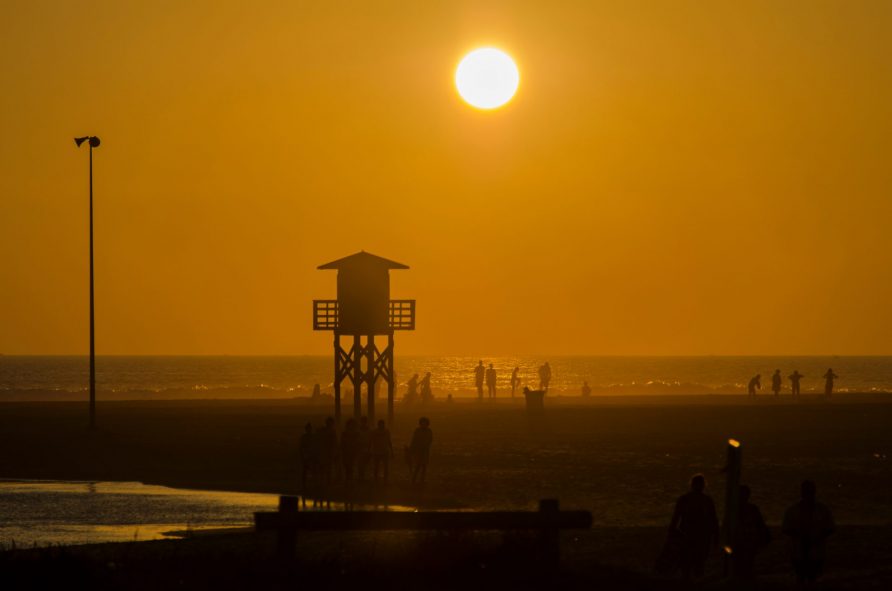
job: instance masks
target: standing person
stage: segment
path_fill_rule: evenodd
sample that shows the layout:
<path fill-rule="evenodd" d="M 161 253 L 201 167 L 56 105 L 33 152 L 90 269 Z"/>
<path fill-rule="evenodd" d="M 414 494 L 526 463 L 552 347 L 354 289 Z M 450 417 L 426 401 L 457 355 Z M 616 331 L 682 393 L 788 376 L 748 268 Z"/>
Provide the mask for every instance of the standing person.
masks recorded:
<path fill-rule="evenodd" d="M 515 367 L 512 372 L 510 382 L 511 389 L 511 393 L 512 399 L 515 395 L 516 389 L 519 385 L 520 381 L 518 374 L 519 370 L 519 367 Z"/>
<path fill-rule="evenodd" d="M 494 399 L 496 395 L 496 389 L 497 375 L 492 363 L 490 363 L 488 368 L 485 373 L 485 377 L 487 389 L 488 397 Z"/>
<path fill-rule="evenodd" d="M 681 543 L 680 563 L 684 579 L 689 580 L 702 576 L 705 562 L 711 548 L 717 545 L 719 537 L 719 527 L 715 507 L 711 498 L 705 494 L 706 480 L 702 474 L 697 474 L 691 478 L 691 490 L 677 500 L 670 526 L 670 537 L 677 532 Z"/>
<path fill-rule="evenodd" d="M 539 389 L 547 391 L 548 390 L 551 378 L 551 370 L 549 362 L 545 362 L 539 369 L 539 373 L 540 381 Z"/>
<path fill-rule="evenodd" d="M 785 511 L 783 523 L 783 533 L 792 539 L 792 563 L 800 584 L 813 584 L 821 574 L 825 557 L 825 544 L 827 537 L 834 533 L 835 526 L 831 511 L 824 505 L 816 501 L 816 487 L 814 482 L 805 479 L 800 487 L 801 500 Z"/>
<path fill-rule="evenodd" d="M 360 438 L 357 421 L 353 417 L 346 422 L 344 431 L 341 438 L 340 445 L 340 455 L 344 470 L 346 484 L 352 483 L 354 469 L 359 454 Z"/>
<path fill-rule="evenodd" d="M 319 448 L 319 463 L 325 484 L 331 484 L 332 474 L 338 449 L 338 439 L 333 417 L 328 417 L 325 422 L 325 426 L 317 432 Z"/>
<path fill-rule="evenodd" d="M 420 484 L 424 484 L 426 477 L 426 471 L 429 461 L 429 455 L 432 442 L 432 432 L 430 428 L 430 420 L 426 417 L 419 418 L 419 425 L 414 431 L 410 446 L 410 453 L 412 461 L 412 483 L 415 484 L 417 480 Z M 420 471 L 420 481 L 418 479 Z"/>
<path fill-rule="evenodd" d="M 825 382 L 825 395 L 828 399 L 831 397 L 834 385 L 834 380 L 839 377 L 833 372 L 832 368 L 828 368 L 827 372 L 824 374 Z"/>
<path fill-rule="evenodd" d="M 800 381 L 804 376 L 797 371 L 799 370 L 795 370 L 788 378 L 791 382 L 792 396 L 797 397 L 800 395 Z"/>
<path fill-rule="evenodd" d="M 430 403 L 433 399 L 431 384 L 431 373 L 427 372 L 422 380 L 420 384 L 420 393 L 422 404 L 426 404 Z"/>
<path fill-rule="evenodd" d="M 772 376 L 772 390 L 775 396 L 778 397 L 782 387 L 782 378 L 780 370 L 777 368 Z"/>
<path fill-rule="evenodd" d="M 771 538 L 770 531 L 767 527 L 758 506 L 750 502 L 751 490 L 747 485 L 740 485 L 739 492 L 738 526 L 732 541 L 732 552 L 731 556 L 733 577 L 743 581 L 752 581 L 754 576 L 755 557 L 759 550 L 770 542 Z"/>
<path fill-rule="evenodd" d="M 482 401 L 483 397 L 483 388 L 485 372 L 485 368 L 482 360 L 480 360 L 478 364 L 475 368 L 475 383 L 478 395 L 478 400 Z"/>
<path fill-rule="evenodd" d="M 387 482 L 389 475 L 389 460 L 394 454 L 390 433 L 384 420 L 377 421 L 377 428 L 371 432 L 370 443 L 370 451 L 373 464 L 373 473 L 374 481 L 378 481 L 379 469 L 383 468 L 383 481 Z"/>
<path fill-rule="evenodd" d="M 581 389 L 581 393 L 583 397 L 590 397 L 591 393 L 591 387 L 589 386 L 587 381 L 584 381 L 583 385 Z"/>
<path fill-rule="evenodd" d="M 415 402 L 418 397 L 418 382 L 419 378 L 417 372 L 410 379 L 407 383 L 407 391 L 404 398 L 405 402 L 410 404 Z"/>
<path fill-rule="evenodd" d="M 756 394 L 756 389 L 761 389 L 761 376 L 762 375 L 758 374 L 751 379 L 748 384 L 748 393 L 749 397 L 755 398 Z"/>
<path fill-rule="evenodd" d="M 357 459 L 359 480 L 364 481 L 370 457 L 371 432 L 369 428 L 367 416 L 362 416 L 359 421 L 358 438 L 358 454 Z"/>
<path fill-rule="evenodd" d="M 313 427 L 311 422 L 307 422 L 305 426 L 305 430 L 300 439 L 299 450 L 301 465 L 301 482 L 302 492 L 305 493 L 308 479 L 316 469 L 317 455 L 316 439 L 314 436 Z"/>

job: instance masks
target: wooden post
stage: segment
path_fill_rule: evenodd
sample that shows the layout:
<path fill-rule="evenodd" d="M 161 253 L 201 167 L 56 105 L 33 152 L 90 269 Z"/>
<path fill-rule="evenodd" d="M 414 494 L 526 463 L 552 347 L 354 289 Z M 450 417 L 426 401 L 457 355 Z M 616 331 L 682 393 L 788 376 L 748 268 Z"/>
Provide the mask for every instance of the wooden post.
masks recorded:
<path fill-rule="evenodd" d="M 277 531 L 277 554 L 280 559 L 290 559 L 294 557 L 296 546 L 296 541 L 297 531 L 295 528 L 279 527 Z M 280 496 L 279 501 L 279 513 L 284 514 L 297 513 L 298 509 L 298 497 L 294 496 Z"/>
<path fill-rule="evenodd" d="M 375 418 L 375 383 L 376 379 L 375 368 L 375 359 L 376 353 L 374 335 L 367 335 L 366 356 L 367 367 L 366 371 L 367 393 L 367 416 L 371 424 L 374 424 Z"/>
<path fill-rule="evenodd" d="M 361 337 L 358 335 L 353 335 L 353 342 L 352 354 L 353 362 L 353 373 L 352 380 L 354 392 L 354 418 L 359 419 L 362 413 L 361 404 L 362 371 L 361 366 L 363 351 L 361 344 Z"/>
<path fill-rule="evenodd" d="M 341 360 L 340 337 L 338 332 L 334 332 L 334 355 L 335 359 L 334 376 L 334 386 L 335 418 L 336 424 L 340 425 L 341 417 L 341 394 L 340 389 L 342 376 L 340 366 Z"/>
<path fill-rule="evenodd" d="M 742 464 L 741 457 L 741 447 L 739 441 L 729 438 L 727 448 L 726 487 L 723 528 L 723 539 L 722 544 L 724 552 L 726 574 L 734 575 L 730 566 L 730 559 L 734 549 L 734 538 L 737 530 L 739 517 L 739 490 Z"/>
<path fill-rule="evenodd" d="M 387 381 L 388 385 L 387 416 L 388 414 L 388 427 L 393 428 L 394 414 L 394 401 L 395 379 L 393 357 L 394 338 L 392 331 L 388 336 L 388 346 L 386 350 L 388 371 Z"/>

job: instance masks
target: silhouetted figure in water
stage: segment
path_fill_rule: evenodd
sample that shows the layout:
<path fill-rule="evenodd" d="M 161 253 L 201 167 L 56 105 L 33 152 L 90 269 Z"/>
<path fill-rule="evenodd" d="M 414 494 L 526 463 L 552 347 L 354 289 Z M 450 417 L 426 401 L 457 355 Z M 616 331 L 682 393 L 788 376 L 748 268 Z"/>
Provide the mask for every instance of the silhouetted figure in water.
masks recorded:
<path fill-rule="evenodd" d="M 545 362 L 538 370 L 540 381 L 539 389 L 547 392 L 550 383 L 551 377 L 551 368 L 549 363 Z"/>
<path fill-rule="evenodd" d="M 485 377 L 487 389 L 487 393 L 489 398 L 494 399 L 496 395 L 496 390 L 497 374 L 494 368 L 492 363 L 490 363 L 488 368 L 485 373 Z"/>
<path fill-rule="evenodd" d="M 373 463 L 373 477 L 377 483 L 379 472 L 383 472 L 383 480 L 387 482 L 389 475 L 389 460 L 394 455 L 390 432 L 387 428 L 384 420 L 379 420 L 377 424 L 377 428 L 371 432 L 370 441 L 370 452 Z"/>
<path fill-rule="evenodd" d="M 359 480 L 365 480 L 366 472 L 370 457 L 370 447 L 371 433 L 369 428 L 367 416 L 362 416 L 359 421 L 358 436 L 358 454 L 357 459 Z"/>
<path fill-rule="evenodd" d="M 318 457 L 315 434 L 314 436 L 312 423 L 307 422 L 305 426 L 305 430 L 300 439 L 299 452 L 301 463 L 301 481 L 302 491 L 305 493 L 308 479 L 316 469 L 316 465 Z"/>
<path fill-rule="evenodd" d="M 799 370 L 795 370 L 788 378 L 791 382 L 792 396 L 797 397 L 800 395 L 800 381 L 804 376 L 797 371 Z"/>
<path fill-rule="evenodd" d="M 344 469 L 345 479 L 346 483 L 351 483 L 353 479 L 354 468 L 360 451 L 360 436 L 356 419 L 351 418 L 346 422 L 344 431 L 341 438 L 340 447 L 342 464 Z"/>
<path fill-rule="evenodd" d="M 756 395 L 756 390 L 761 388 L 761 376 L 762 375 L 758 374 L 751 379 L 748 384 L 748 395 L 754 398 Z"/>
<path fill-rule="evenodd" d="M 325 426 L 316 433 L 319 449 L 319 464 L 325 484 L 330 484 L 332 476 L 332 470 L 334 466 L 338 448 L 338 439 L 334 419 L 330 417 L 325 420 Z"/>
<path fill-rule="evenodd" d="M 706 482 L 704 475 L 698 474 L 691 478 L 691 491 L 678 498 L 670 526 L 670 534 L 679 533 L 681 547 L 680 564 L 685 581 L 702 576 L 705 562 L 711 548 L 718 544 L 719 526 L 714 504 L 711 498 L 705 494 Z"/>
<path fill-rule="evenodd" d="M 792 563 L 798 579 L 800 583 L 814 583 L 822 571 L 825 558 L 825 541 L 836 529 L 830 509 L 816 501 L 816 487 L 813 481 L 806 480 L 801 483 L 801 500 L 786 510 L 783 522 L 783 533 L 792 539 Z"/>
<path fill-rule="evenodd" d="M 433 397 L 431 385 L 431 373 L 427 372 L 424 377 L 420 383 L 420 393 L 422 404 L 427 404 L 433 401 Z"/>
<path fill-rule="evenodd" d="M 414 431 L 409 450 L 410 452 L 412 468 L 412 484 L 418 483 L 424 484 L 426 477 L 426 472 L 429 461 L 430 448 L 432 443 L 432 432 L 430 428 L 430 420 L 426 417 L 419 418 L 419 425 Z"/>
<path fill-rule="evenodd" d="M 779 369 L 776 369 L 772 377 L 772 390 L 775 396 L 778 397 L 780 393 L 782 386 L 782 377 Z"/>
<path fill-rule="evenodd" d="M 483 400 L 483 393 L 484 377 L 486 371 L 482 360 L 480 360 L 478 366 L 475 367 L 475 383 L 477 390 L 478 396 L 478 400 Z"/>
<path fill-rule="evenodd" d="M 587 381 L 584 381 L 583 385 L 581 389 L 581 393 L 583 397 L 590 397 L 591 393 L 591 387 L 589 386 Z"/>
<path fill-rule="evenodd" d="M 755 557 L 759 550 L 770 542 L 771 534 L 758 507 L 749 501 L 751 494 L 750 487 L 741 484 L 739 491 L 738 525 L 732 543 L 732 571 L 735 578 L 748 582 L 754 578 L 754 571 Z"/>
<path fill-rule="evenodd" d="M 834 380 L 840 377 L 833 372 L 832 368 L 828 368 L 827 372 L 823 376 L 825 380 L 825 396 L 829 398 L 832 394 L 834 385 Z"/>
<path fill-rule="evenodd" d="M 407 391 L 403 400 L 407 403 L 413 403 L 417 400 L 418 396 L 418 382 L 419 378 L 417 372 L 410 379 L 407 383 Z"/>
<path fill-rule="evenodd" d="M 511 392 L 512 399 L 515 395 L 516 390 L 519 385 L 520 381 L 518 374 L 519 371 L 519 367 L 515 367 L 512 372 L 510 380 Z"/>

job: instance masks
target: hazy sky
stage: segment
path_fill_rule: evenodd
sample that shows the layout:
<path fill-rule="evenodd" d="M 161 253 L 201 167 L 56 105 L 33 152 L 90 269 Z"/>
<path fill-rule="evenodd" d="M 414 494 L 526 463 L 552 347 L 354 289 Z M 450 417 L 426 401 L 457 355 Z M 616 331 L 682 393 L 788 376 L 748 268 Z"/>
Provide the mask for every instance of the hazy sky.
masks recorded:
<path fill-rule="evenodd" d="M 418 330 L 398 335 L 398 353 L 787 354 L 892 354 L 892 1 L 840 1 L 443 2 L 21 1 L 4 1 L 0 30 L 0 353 L 85 353 L 87 349 L 87 149 L 75 149 L 74 135 L 97 134 L 103 141 L 95 154 L 97 350 L 99 354 L 280 354 L 329 352 L 330 334 L 311 331 L 311 299 L 334 297 L 335 275 L 315 266 L 362 249 L 408 264 L 412 270 L 392 272 L 393 297 L 418 298 Z M 454 69 L 464 53 L 483 44 L 501 47 L 516 59 L 522 78 L 515 100 L 496 112 L 476 111 L 462 102 L 453 86 Z"/>

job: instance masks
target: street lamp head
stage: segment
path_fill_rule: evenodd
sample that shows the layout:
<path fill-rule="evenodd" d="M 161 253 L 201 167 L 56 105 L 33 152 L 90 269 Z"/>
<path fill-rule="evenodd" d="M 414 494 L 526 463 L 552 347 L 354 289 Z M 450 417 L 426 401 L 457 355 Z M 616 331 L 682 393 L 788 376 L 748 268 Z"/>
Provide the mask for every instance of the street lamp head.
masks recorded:
<path fill-rule="evenodd" d="M 75 143 L 79 148 L 85 141 L 89 140 L 89 145 L 93 148 L 100 146 L 100 139 L 95 136 L 84 136 L 80 137 L 74 138 Z"/>

